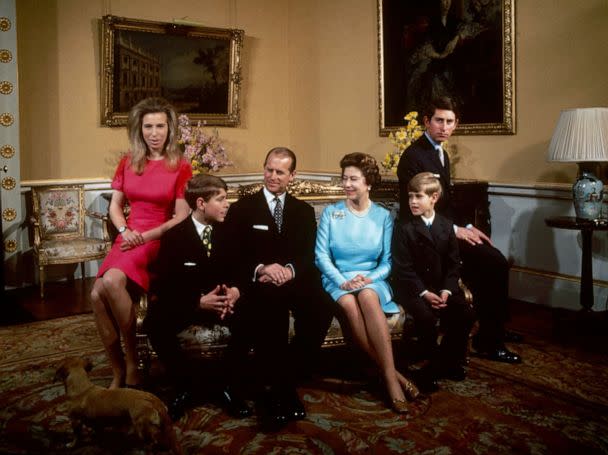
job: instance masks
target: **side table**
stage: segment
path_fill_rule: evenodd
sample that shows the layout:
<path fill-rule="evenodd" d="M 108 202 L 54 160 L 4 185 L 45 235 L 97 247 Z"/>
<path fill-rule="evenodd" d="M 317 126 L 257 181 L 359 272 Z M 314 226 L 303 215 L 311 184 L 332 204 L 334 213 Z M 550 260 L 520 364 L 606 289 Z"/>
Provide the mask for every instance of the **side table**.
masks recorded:
<path fill-rule="evenodd" d="M 589 220 L 568 216 L 546 217 L 545 222 L 547 226 L 554 228 L 576 230 L 580 230 L 582 235 L 582 253 L 581 276 L 580 301 L 583 311 L 590 312 L 594 302 L 593 291 L 592 258 L 591 250 L 592 242 L 592 235 L 593 231 L 608 231 L 608 220 Z"/>

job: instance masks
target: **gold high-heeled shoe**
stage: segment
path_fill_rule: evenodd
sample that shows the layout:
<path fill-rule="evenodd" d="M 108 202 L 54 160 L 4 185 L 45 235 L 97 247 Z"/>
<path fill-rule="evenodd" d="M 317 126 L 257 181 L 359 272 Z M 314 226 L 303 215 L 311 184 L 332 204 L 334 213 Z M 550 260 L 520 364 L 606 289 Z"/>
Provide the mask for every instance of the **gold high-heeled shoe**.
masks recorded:
<path fill-rule="evenodd" d="M 406 396 L 411 400 L 415 400 L 419 397 L 420 393 L 419 389 L 418 388 L 413 382 L 406 379 L 406 383 L 401 385 L 403 389 Z"/>
<path fill-rule="evenodd" d="M 391 408 L 395 413 L 403 415 L 403 414 L 407 414 L 409 411 L 407 403 L 405 400 L 395 399 L 394 398 L 391 402 Z"/>

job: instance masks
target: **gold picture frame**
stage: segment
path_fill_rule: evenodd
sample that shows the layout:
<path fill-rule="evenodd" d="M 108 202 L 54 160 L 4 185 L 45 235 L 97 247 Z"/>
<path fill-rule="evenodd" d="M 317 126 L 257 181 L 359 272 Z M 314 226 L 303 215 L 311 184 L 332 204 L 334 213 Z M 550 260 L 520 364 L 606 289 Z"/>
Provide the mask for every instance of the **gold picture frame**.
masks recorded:
<path fill-rule="evenodd" d="M 162 96 L 172 103 L 180 114 L 187 114 L 193 124 L 200 121 L 210 125 L 238 127 L 240 122 L 241 53 L 244 30 L 213 28 L 182 24 L 157 22 L 106 15 L 101 20 L 101 57 L 102 61 L 101 86 L 101 124 L 110 127 L 126 125 L 129 109 L 139 101 L 149 96 Z"/>
<path fill-rule="evenodd" d="M 409 111 L 419 111 L 426 100 L 439 94 L 449 95 L 456 99 L 461 108 L 460 123 L 454 134 L 473 135 L 507 135 L 516 133 L 515 92 L 515 0 L 460 0 L 429 2 L 421 1 L 378 0 L 379 126 L 380 136 L 386 136 L 405 124 L 403 118 Z"/>

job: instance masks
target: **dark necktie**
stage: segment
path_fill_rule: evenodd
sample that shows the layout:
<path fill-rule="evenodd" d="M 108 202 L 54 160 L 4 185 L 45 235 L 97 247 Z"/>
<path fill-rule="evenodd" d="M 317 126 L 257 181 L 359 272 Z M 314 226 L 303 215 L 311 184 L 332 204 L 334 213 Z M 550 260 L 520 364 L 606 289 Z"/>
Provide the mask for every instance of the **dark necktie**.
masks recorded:
<path fill-rule="evenodd" d="M 211 238 L 211 226 L 205 226 L 202 236 L 202 243 L 207 253 L 208 258 L 209 257 L 211 252 L 212 247 Z"/>
<path fill-rule="evenodd" d="M 439 159 L 442 166 L 445 166 L 443 150 L 441 146 L 437 146 L 436 149 L 437 150 Z"/>
<path fill-rule="evenodd" d="M 281 201 L 279 197 L 278 196 L 274 198 L 275 204 L 273 215 L 278 231 L 281 232 L 282 223 L 283 217 L 283 211 Z"/>

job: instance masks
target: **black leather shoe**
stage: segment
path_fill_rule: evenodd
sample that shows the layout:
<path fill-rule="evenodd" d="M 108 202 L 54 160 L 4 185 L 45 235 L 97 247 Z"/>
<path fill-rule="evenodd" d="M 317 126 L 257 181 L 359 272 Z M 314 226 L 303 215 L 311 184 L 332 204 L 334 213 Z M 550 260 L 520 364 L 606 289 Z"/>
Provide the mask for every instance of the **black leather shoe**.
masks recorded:
<path fill-rule="evenodd" d="M 264 431 L 277 431 L 284 427 L 288 423 L 289 419 L 285 403 L 282 394 L 277 393 L 277 391 L 271 388 L 271 389 L 264 391 L 262 398 L 259 404 L 259 413 L 263 432 Z"/>
<path fill-rule="evenodd" d="M 523 337 L 522 335 L 515 332 L 509 331 L 505 331 L 504 338 L 505 342 L 516 343 L 522 343 L 523 341 Z"/>
<path fill-rule="evenodd" d="M 221 397 L 223 405 L 229 414 L 234 417 L 239 418 L 246 418 L 252 415 L 252 409 L 239 393 L 234 389 L 230 387 L 227 387 L 222 390 Z"/>
<path fill-rule="evenodd" d="M 169 405 L 168 408 L 169 415 L 174 422 L 178 421 L 184 415 L 187 410 L 193 406 L 193 398 L 191 393 L 187 391 L 181 391 L 183 392 L 178 392 L 174 398 Z"/>
<path fill-rule="evenodd" d="M 301 420 L 305 418 L 306 414 L 305 409 L 299 397 L 295 388 L 289 388 L 285 390 L 284 389 L 282 399 L 285 405 L 285 409 L 288 420 Z"/>
<path fill-rule="evenodd" d="M 505 346 L 492 350 L 486 351 L 477 351 L 477 355 L 480 357 L 491 360 L 505 363 L 514 364 L 521 363 L 522 361 L 521 357 L 517 354 L 508 350 Z"/>
<path fill-rule="evenodd" d="M 430 394 L 436 392 L 439 388 L 436 377 L 435 373 L 429 365 L 420 369 L 411 371 L 411 376 L 414 382 L 420 391 L 425 394 Z"/>

